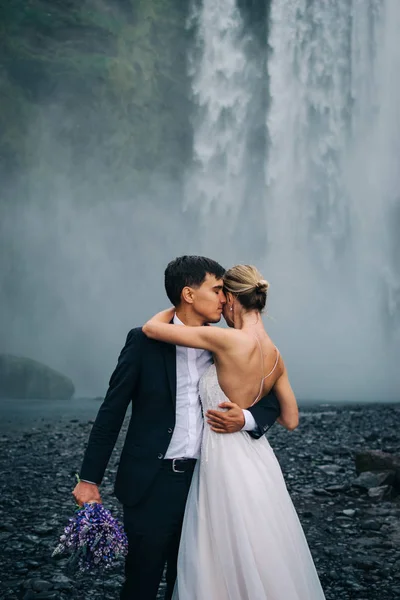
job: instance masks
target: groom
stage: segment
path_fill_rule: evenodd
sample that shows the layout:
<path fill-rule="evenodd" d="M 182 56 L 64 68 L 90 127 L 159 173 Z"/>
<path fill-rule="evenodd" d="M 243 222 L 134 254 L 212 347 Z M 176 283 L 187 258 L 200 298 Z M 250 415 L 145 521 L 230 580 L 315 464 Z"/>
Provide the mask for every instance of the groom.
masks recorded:
<path fill-rule="evenodd" d="M 176 577 L 176 563 L 185 505 L 196 460 L 200 454 L 203 418 L 198 392 L 198 381 L 212 361 L 209 351 L 173 346 L 147 338 L 139 327 L 130 331 L 114 372 L 111 377 L 108 391 L 92 429 L 80 473 L 81 480 L 72 493 L 79 504 L 92 501 L 102 502 L 98 490 L 129 405 L 133 408 L 119 464 L 114 492 L 123 505 L 125 530 L 128 536 L 129 548 L 125 568 L 126 579 L 120 596 L 121 600 L 155 600 L 165 565 L 167 583 L 166 600 L 171 598 Z M 198 256 L 182 256 L 169 263 L 165 272 L 165 285 L 167 296 L 176 309 L 174 323 L 178 325 L 196 326 L 219 322 L 226 299 L 223 290 L 224 269 L 214 260 Z M 274 395 L 270 394 L 247 411 L 232 403 L 221 404 L 227 411 L 208 411 L 205 417 L 215 432 L 228 433 L 244 430 L 256 438 L 260 438 L 275 421 L 279 414 L 279 404 Z"/>

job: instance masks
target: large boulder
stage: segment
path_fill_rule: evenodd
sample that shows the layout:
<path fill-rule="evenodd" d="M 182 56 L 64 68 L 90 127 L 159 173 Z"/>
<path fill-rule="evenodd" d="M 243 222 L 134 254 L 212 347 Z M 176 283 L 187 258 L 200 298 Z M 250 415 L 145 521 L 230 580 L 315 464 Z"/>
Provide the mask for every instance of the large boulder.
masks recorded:
<path fill-rule="evenodd" d="M 69 399 L 73 396 L 75 389 L 71 380 L 53 369 L 43 364 L 32 359 L 5 354 L 0 354 L 0 398 L 41 399 Z"/>
<path fill-rule="evenodd" d="M 389 471 L 393 473 L 393 483 L 396 488 L 400 490 L 400 456 L 398 455 L 391 454 L 378 450 L 367 450 L 356 452 L 355 457 L 355 463 L 356 471 L 358 475 L 365 472 L 372 472 L 376 473 Z"/>

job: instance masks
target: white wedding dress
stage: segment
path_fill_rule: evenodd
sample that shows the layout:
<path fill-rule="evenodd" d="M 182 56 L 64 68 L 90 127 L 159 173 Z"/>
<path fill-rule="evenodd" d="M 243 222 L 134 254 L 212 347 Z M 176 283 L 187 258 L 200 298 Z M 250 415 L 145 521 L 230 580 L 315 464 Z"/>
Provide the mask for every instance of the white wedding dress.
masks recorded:
<path fill-rule="evenodd" d="M 212 432 L 205 422 L 201 457 L 195 469 L 186 507 L 178 559 L 178 576 L 172 600 L 324 600 L 324 594 L 299 520 L 287 490 L 279 464 L 265 436 L 257 440 L 242 432 L 224 435 Z M 211 365 L 200 380 L 200 395 L 204 411 L 217 408 L 220 403 L 228 400 L 219 385 L 215 365 Z"/>

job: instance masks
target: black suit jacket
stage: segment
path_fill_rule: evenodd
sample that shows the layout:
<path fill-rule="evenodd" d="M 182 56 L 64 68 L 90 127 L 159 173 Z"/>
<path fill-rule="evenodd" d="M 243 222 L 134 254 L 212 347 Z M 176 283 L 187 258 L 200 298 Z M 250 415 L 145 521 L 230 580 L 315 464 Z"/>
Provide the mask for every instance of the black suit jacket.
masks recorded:
<path fill-rule="evenodd" d="M 119 464 L 115 485 L 116 496 L 123 504 L 134 505 L 139 501 L 157 475 L 170 442 L 175 425 L 176 381 L 176 346 L 149 339 L 145 336 L 140 327 L 129 331 L 125 345 L 120 354 L 117 366 L 110 379 L 108 390 L 91 431 L 80 474 L 80 478 L 100 484 L 122 425 L 129 403 L 133 408 Z M 274 394 L 270 393 L 250 409 L 258 426 L 258 431 L 249 433 L 254 437 L 261 437 L 275 421 L 279 414 L 279 404 Z"/>

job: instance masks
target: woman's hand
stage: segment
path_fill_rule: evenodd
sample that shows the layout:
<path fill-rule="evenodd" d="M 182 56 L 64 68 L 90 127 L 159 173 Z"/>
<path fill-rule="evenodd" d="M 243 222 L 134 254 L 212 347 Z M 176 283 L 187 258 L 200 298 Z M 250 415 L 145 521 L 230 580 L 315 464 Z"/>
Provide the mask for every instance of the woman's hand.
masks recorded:
<path fill-rule="evenodd" d="M 173 318 L 175 314 L 175 307 L 171 307 L 156 314 L 149 322 L 155 321 L 156 322 L 169 324 Z"/>
<path fill-rule="evenodd" d="M 167 324 L 168 325 L 170 324 L 175 314 L 175 306 L 160 312 L 155 315 L 148 321 L 145 324 L 142 328 L 143 333 L 148 337 L 153 338 L 152 332 L 157 329 L 157 325 L 163 324 L 163 325 Z"/>

